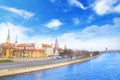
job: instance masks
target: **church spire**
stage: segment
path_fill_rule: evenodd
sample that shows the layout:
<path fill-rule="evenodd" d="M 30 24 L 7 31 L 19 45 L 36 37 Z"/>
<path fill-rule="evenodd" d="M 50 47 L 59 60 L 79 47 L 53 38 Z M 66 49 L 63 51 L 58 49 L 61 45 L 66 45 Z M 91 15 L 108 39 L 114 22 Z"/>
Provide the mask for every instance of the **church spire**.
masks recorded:
<path fill-rule="evenodd" d="M 58 42 L 56 37 L 54 48 L 54 53 L 59 47 Z"/>
<path fill-rule="evenodd" d="M 53 47 L 58 48 L 59 47 L 58 42 L 56 37 L 55 46 Z"/>
<path fill-rule="evenodd" d="M 9 43 L 10 43 L 10 29 L 8 29 L 8 33 L 6 42 Z"/>

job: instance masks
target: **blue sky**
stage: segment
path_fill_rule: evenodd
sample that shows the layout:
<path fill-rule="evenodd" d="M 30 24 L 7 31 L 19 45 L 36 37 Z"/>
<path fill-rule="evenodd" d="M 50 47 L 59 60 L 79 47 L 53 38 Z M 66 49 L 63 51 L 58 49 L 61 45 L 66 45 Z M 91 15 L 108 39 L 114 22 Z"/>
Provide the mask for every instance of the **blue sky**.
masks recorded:
<path fill-rule="evenodd" d="M 62 47 L 66 44 L 68 48 L 78 49 L 82 49 L 91 50 L 91 49 L 96 50 L 102 50 L 106 48 L 107 47 L 110 49 L 120 49 L 120 36 L 119 38 L 120 32 L 120 1 L 118 0 L 23 0 L 12 0 L 8 1 L 4 0 L 0 0 L 0 36 L 2 36 L 0 42 L 5 42 L 7 33 L 7 29 L 10 28 L 11 32 L 11 39 L 13 43 L 15 41 L 15 37 L 17 34 L 18 38 L 18 42 L 35 42 L 47 43 L 51 44 L 55 42 L 55 38 L 58 38 L 59 43 L 61 48 Z"/>

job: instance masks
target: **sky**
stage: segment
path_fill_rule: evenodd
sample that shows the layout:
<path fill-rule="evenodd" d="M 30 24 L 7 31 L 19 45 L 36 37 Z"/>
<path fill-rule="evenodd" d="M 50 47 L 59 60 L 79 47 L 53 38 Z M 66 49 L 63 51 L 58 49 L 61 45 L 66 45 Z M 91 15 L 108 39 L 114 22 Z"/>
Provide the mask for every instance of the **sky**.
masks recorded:
<path fill-rule="evenodd" d="M 67 48 L 84 50 L 105 50 L 105 48 L 117 50 L 118 49 L 120 49 L 120 0 L 12 0 L 8 1 L 4 0 L 0 0 L 0 43 L 2 43 L 6 42 L 7 35 L 8 29 L 10 29 L 11 41 L 13 44 L 15 41 L 17 35 L 18 43 L 41 43 L 54 44 L 55 42 L 56 37 L 57 39 L 60 47 L 63 48 L 66 44 Z"/>

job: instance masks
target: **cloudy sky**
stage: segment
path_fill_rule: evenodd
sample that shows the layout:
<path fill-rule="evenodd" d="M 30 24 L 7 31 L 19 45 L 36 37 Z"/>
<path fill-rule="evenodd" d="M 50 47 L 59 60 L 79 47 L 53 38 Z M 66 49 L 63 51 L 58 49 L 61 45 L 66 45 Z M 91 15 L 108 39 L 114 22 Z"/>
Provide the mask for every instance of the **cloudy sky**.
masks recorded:
<path fill-rule="evenodd" d="M 7 34 L 7 30 L 10 29 L 11 37 L 11 42 L 15 42 L 16 35 L 19 43 L 30 42 L 38 42 L 45 43 L 54 44 L 56 37 L 58 40 L 59 44 L 62 49 L 66 43 L 68 49 L 69 48 L 77 49 L 94 50 L 103 50 L 107 47 L 109 49 L 120 49 L 120 0 L 12 0 L 8 1 L 4 0 L 0 0 L 0 43 L 2 43 L 6 41 Z"/>

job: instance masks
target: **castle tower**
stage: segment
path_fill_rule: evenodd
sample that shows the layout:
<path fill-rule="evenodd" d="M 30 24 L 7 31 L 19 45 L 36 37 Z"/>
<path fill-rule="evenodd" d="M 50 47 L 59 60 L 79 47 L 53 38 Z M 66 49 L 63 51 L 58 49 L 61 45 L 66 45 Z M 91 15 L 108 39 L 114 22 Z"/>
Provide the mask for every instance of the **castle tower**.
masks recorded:
<path fill-rule="evenodd" d="M 10 43 L 10 29 L 8 29 L 8 33 L 6 43 Z"/>

